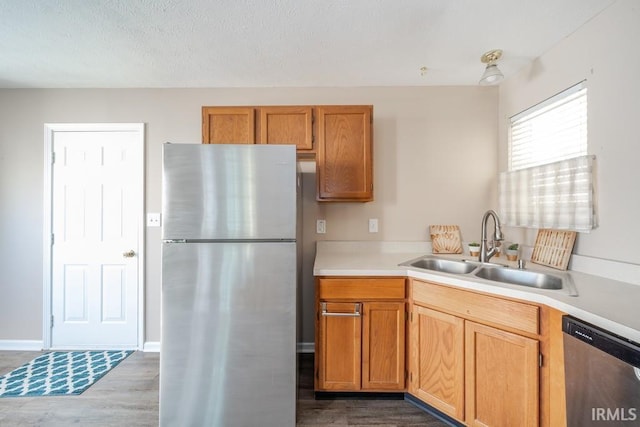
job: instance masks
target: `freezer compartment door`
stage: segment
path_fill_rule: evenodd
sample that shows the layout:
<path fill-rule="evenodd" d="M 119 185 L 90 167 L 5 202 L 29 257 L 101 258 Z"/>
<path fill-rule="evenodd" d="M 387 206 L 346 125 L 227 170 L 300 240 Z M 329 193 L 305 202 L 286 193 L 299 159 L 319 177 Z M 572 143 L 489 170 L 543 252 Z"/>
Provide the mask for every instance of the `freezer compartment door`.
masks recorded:
<path fill-rule="evenodd" d="M 163 239 L 241 240 L 248 239 L 295 239 L 296 219 L 296 154 L 294 146 L 277 145 L 165 144 L 163 150 Z"/>
<path fill-rule="evenodd" d="M 296 398 L 296 256 L 295 243 L 163 243 L 162 323 L 160 377 L 160 426 L 294 426 Z"/>

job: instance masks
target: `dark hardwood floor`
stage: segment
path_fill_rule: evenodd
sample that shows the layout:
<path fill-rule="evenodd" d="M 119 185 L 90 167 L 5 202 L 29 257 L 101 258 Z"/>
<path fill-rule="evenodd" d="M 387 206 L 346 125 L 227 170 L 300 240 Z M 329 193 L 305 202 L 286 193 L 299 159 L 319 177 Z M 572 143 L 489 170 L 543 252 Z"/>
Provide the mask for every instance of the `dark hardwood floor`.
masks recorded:
<path fill-rule="evenodd" d="M 8 398 L 0 398 L 0 426 L 68 427 L 72 425 L 96 427 L 131 426 L 158 426 L 159 354 L 135 352 L 81 395 L 75 396 Z M 338 426 L 363 427 L 367 426 L 386 427 L 438 427 L 447 425 L 404 400 L 365 400 L 359 399 L 315 400 L 313 389 L 313 354 L 303 354 L 300 358 L 299 394 L 297 403 L 298 419 L 297 426 L 304 427 Z M 43 353 L 37 352 L 0 351 L 0 375 L 5 374 Z"/>
<path fill-rule="evenodd" d="M 314 400 L 313 367 L 313 354 L 301 354 L 299 360 L 299 370 L 300 374 L 297 407 L 297 426 L 302 427 L 321 426 L 344 427 L 367 427 L 371 426 L 382 427 L 443 427 L 448 425 L 406 401 L 402 400 L 349 399 L 319 400 Z"/>

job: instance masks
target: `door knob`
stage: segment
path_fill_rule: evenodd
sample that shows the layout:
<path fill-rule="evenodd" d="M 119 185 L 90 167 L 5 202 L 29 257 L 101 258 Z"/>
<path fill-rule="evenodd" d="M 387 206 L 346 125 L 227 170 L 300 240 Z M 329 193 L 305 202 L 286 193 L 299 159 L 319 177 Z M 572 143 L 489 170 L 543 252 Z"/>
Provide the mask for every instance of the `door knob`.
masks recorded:
<path fill-rule="evenodd" d="M 134 250 L 130 250 L 128 251 L 123 253 L 123 257 L 128 258 L 130 258 L 135 256 L 135 252 Z"/>

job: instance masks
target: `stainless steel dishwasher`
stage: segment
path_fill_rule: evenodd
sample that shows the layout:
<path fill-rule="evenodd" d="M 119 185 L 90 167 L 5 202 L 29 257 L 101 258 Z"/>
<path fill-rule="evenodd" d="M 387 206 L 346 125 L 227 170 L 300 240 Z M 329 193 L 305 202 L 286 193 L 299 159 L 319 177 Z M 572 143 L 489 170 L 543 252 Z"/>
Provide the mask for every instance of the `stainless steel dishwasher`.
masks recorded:
<path fill-rule="evenodd" d="M 640 426 L 640 344 L 631 341 L 571 316 L 563 316 L 567 426 Z"/>

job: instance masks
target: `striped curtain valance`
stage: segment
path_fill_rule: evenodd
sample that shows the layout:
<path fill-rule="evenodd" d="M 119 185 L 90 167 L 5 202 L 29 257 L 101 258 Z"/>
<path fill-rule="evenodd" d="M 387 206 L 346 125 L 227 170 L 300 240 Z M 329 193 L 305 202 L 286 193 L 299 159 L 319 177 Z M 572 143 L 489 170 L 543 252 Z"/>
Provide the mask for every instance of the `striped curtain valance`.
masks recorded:
<path fill-rule="evenodd" d="M 595 156 L 587 155 L 529 168 L 501 173 L 499 179 L 499 209 L 501 218 L 506 225 L 536 228 L 549 228 L 588 232 L 597 226 L 595 208 L 594 168 Z"/>

